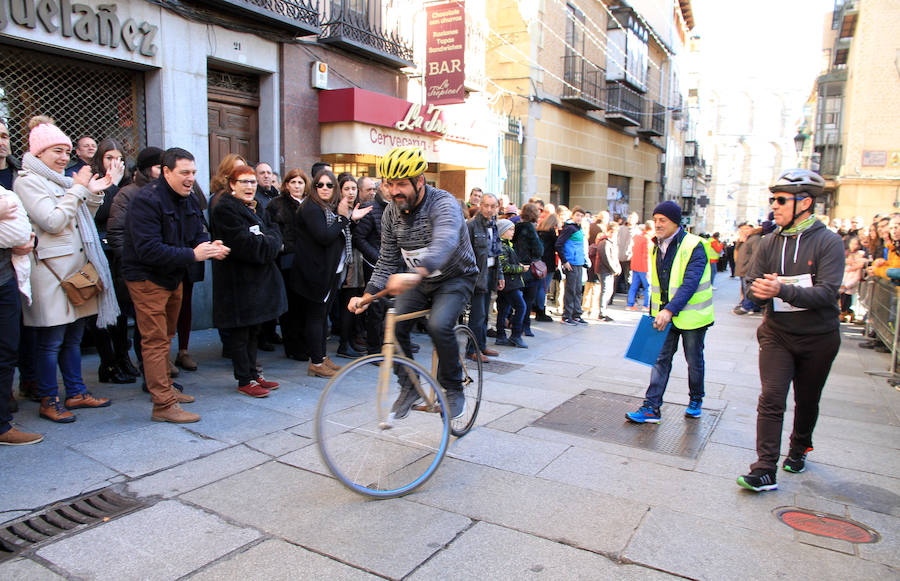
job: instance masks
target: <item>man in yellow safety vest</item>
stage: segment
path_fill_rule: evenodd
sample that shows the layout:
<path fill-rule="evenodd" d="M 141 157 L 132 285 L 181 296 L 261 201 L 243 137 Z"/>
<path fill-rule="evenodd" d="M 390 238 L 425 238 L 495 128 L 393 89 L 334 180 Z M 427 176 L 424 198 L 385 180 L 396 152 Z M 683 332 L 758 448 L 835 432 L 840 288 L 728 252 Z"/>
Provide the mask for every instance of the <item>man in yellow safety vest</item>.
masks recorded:
<path fill-rule="evenodd" d="M 688 366 L 690 402 L 685 412 L 686 417 L 700 418 L 704 391 L 704 340 L 707 329 L 714 321 L 710 263 L 702 239 L 686 232 L 680 227 L 681 209 L 674 201 L 665 201 L 656 206 L 653 212 L 656 235 L 650 257 L 651 277 L 651 296 L 650 315 L 655 317 L 654 327 L 661 332 L 672 322 L 663 346 L 651 373 L 650 383 L 642 405 L 637 411 L 625 414 L 628 420 L 637 423 L 660 423 L 660 409 L 672 366 L 672 359 L 677 349 L 680 336 Z"/>

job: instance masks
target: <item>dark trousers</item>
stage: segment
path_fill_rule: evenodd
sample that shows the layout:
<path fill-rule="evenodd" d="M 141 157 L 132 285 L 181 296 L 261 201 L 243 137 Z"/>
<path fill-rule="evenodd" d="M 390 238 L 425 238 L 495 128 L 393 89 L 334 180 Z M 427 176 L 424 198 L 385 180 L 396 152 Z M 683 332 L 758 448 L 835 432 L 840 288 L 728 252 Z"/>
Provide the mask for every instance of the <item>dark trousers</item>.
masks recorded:
<path fill-rule="evenodd" d="M 783 420 L 788 392 L 793 382 L 795 404 L 793 429 L 790 438 L 789 453 L 799 454 L 812 446 L 812 435 L 818 416 L 820 397 L 834 359 L 840 347 L 840 334 L 838 330 L 820 335 L 797 335 L 774 330 L 764 323 L 757 329 L 761 390 L 757 411 L 757 439 L 756 444 L 758 460 L 751 465 L 751 470 L 776 471 L 780 452 Z"/>
<path fill-rule="evenodd" d="M 415 287 L 397 297 L 395 305 L 397 314 L 403 314 L 430 308 L 427 324 L 428 331 L 438 355 L 437 380 L 445 390 L 462 390 L 462 369 L 458 351 L 459 347 L 453 330 L 461 314 L 470 300 L 474 287 L 475 274 L 467 277 L 461 277 L 436 284 L 425 280 Z M 417 320 L 398 322 L 396 330 L 397 339 L 407 357 L 413 358 L 410 333 Z"/>
<path fill-rule="evenodd" d="M 340 340 L 341 344 L 353 347 L 353 340 L 357 333 L 357 324 L 359 320 L 359 316 L 349 311 L 347 307 L 351 298 L 362 296 L 364 288 L 345 287 L 340 289 L 339 297 L 340 317 Z"/>
<path fill-rule="evenodd" d="M 298 317 L 301 325 L 304 342 L 312 364 L 320 364 L 324 359 L 326 352 L 327 310 L 332 304 L 319 301 L 314 301 L 298 295 L 299 302 Z"/>
<path fill-rule="evenodd" d="M 621 293 L 627 293 L 629 288 L 631 279 L 630 278 L 630 259 L 619 262 L 621 269 L 620 274 L 615 276 L 615 283 L 614 292 Z"/>
<path fill-rule="evenodd" d="M 511 332 L 511 336 L 518 338 L 522 336 L 524 321 L 528 314 L 526 310 L 526 302 L 523 297 L 522 289 L 499 291 L 498 296 L 503 296 L 502 307 L 498 307 L 497 322 L 497 337 L 506 337 L 506 323 L 508 319 Z"/>
<path fill-rule="evenodd" d="M 182 301 L 177 321 L 178 351 L 185 351 L 188 349 L 192 324 L 192 292 L 194 283 L 186 276 L 182 285 Z"/>
<path fill-rule="evenodd" d="M 491 292 L 475 292 L 472 297 L 471 306 L 469 314 L 468 326 L 475 336 L 479 349 L 483 352 L 486 347 L 486 336 L 488 315 L 490 310 Z"/>
<path fill-rule="evenodd" d="M 384 322 L 387 309 L 388 301 L 384 299 L 377 299 L 370 304 L 368 309 L 364 312 L 366 333 L 367 350 L 368 354 L 376 354 L 381 352 L 382 347 L 384 340 Z"/>
<path fill-rule="evenodd" d="M 290 284 L 290 270 L 281 270 L 288 302 L 288 309 L 280 318 L 285 355 L 291 357 L 299 357 L 308 354 L 303 334 L 302 297 L 294 292 Z"/>
<path fill-rule="evenodd" d="M 531 279 L 526 282 L 526 286 L 522 289 L 522 293 L 525 304 L 525 315 L 523 321 L 523 331 L 531 331 L 531 312 L 534 307 L 534 305 L 538 291 L 542 284 L 542 279 L 534 279 L 529 276 L 525 278 Z"/>
<path fill-rule="evenodd" d="M 12 395 L 12 386 L 13 378 L 18 359 L 21 309 L 19 293 L 16 279 L 14 275 L 10 280 L 0 286 L 0 434 L 5 433 L 11 429 L 12 416 L 9 406 Z"/>
<path fill-rule="evenodd" d="M 241 327 L 229 328 L 227 334 L 235 378 L 239 383 L 240 387 L 248 384 L 259 376 L 257 365 L 258 340 L 261 329 L 261 324 Z"/>
<path fill-rule="evenodd" d="M 583 294 L 582 271 L 584 267 L 580 266 L 573 266 L 570 271 L 565 272 L 565 285 L 563 309 L 563 317 L 567 319 L 580 318 L 582 314 L 582 300 Z"/>
<path fill-rule="evenodd" d="M 673 325 L 670 329 L 657 360 L 652 368 L 650 384 L 645 397 L 654 409 L 660 409 L 671 371 L 673 357 L 677 350 L 679 338 L 681 339 L 688 368 L 688 377 L 690 400 L 702 400 L 705 394 L 704 383 L 705 372 L 704 357 L 704 341 L 707 327 L 689 330 L 678 329 Z"/>

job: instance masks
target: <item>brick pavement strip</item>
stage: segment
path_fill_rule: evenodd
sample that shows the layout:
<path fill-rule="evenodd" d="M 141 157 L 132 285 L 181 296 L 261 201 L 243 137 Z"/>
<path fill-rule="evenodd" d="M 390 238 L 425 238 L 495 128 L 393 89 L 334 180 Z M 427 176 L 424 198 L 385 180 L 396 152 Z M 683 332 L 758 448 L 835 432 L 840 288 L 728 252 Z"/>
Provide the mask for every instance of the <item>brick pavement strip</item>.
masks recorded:
<path fill-rule="evenodd" d="M 889 356 L 858 348 L 859 327 L 844 326 L 844 342 L 825 390 L 815 449 L 804 474 L 779 473 L 779 491 L 757 495 L 739 489 L 733 481 L 753 457 L 758 383 L 755 331 L 761 319 L 730 314 L 738 283 L 725 278 L 716 292 L 717 323 L 707 334 L 708 403 L 723 414 L 698 460 L 688 460 L 531 426 L 532 422 L 560 403 L 588 388 L 641 397 L 650 369 L 621 359 L 638 315 L 614 306 L 616 323 L 574 328 L 554 323 L 535 323 L 529 350 L 502 349 L 500 359 L 525 366 L 508 374 L 487 373 L 480 425 L 459 442 L 431 480 L 405 499 L 372 502 L 347 491 L 325 473 L 311 437 L 316 400 L 326 381 L 305 376 L 305 365 L 263 352 L 261 360 L 268 376 L 283 383 L 268 399 L 250 401 L 236 392 L 229 362 L 220 357 L 215 330 L 196 332 L 191 350 L 201 369 L 178 378 L 198 401 L 189 407 L 204 419 L 188 427 L 149 423 L 150 404 L 137 385 L 96 384 L 97 356 L 84 358 L 85 379 L 97 395 L 113 397 L 112 408 L 79 411 L 76 424 L 61 426 L 37 419 L 36 403 L 24 402 L 15 422 L 23 429 L 45 433 L 47 440 L 36 446 L 0 449 L 0 521 L 12 520 L 50 503 L 112 484 L 147 501 L 146 509 L 34 547 L 0 566 L 0 579 L 304 579 L 363 579 L 375 574 L 391 578 L 519 579 L 523 578 L 662 579 L 670 574 L 699 579 L 783 576 L 826 579 L 900 578 L 900 392 L 863 370 L 885 370 Z M 877 529 L 883 540 L 871 545 L 856 545 L 795 532 L 775 519 L 774 508 L 796 506 L 847 516 Z M 686 367 L 677 355 L 665 401 L 684 405 L 687 397 Z M 685 422 L 669 405 L 664 421 Z M 791 401 L 784 425 L 791 426 Z M 428 338 L 418 337 L 427 354 Z"/>

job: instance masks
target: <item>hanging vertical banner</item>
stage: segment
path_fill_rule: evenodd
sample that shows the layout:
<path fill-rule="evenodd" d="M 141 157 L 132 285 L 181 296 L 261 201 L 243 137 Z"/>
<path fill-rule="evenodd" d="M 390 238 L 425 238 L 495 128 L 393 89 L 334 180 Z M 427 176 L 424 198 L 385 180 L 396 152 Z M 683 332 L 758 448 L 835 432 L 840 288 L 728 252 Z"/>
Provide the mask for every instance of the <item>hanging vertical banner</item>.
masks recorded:
<path fill-rule="evenodd" d="M 426 7 L 427 27 L 426 58 L 426 70 L 425 79 L 427 104 L 442 105 L 461 103 L 465 102 L 465 38 L 466 34 L 464 0 L 456 0 L 445 4 L 433 5 Z"/>

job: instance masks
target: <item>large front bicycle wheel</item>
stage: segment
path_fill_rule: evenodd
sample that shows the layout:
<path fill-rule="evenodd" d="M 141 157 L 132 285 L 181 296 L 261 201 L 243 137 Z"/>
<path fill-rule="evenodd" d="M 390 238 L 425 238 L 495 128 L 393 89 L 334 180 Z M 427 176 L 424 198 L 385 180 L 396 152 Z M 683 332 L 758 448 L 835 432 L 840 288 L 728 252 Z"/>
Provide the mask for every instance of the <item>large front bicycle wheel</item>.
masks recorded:
<path fill-rule="evenodd" d="M 466 325 L 457 325 L 454 329 L 455 336 L 458 346 L 457 350 L 462 368 L 462 375 L 463 391 L 466 401 L 465 413 L 461 416 L 451 420 L 451 433 L 457 437 L 462 437 L 472 428 L 475 423 L 480 406 L 482 394 L 483 379 L 482 375 L 483 365 L 480 352 L 473 332 Z M 468 353 L 474 354 L 473 358 L 469 358 Z"/>
<path fill-rule="evenodd" d="M 433 474 L 446 452 L 450 431 L 449 415 L 442 411 L 448 409 L 444 394 L 435 380 L 426 369 L 414 361 L 401 356 L 394 356 L 392 370 L 382 375 L 386 385 L 378 387 L 384 355 L 372 355 L 357 360 L 344 367 L 328 384 L 320 397 L 316 415 L 316 432 L 318 448 L 323 461 L 338 480 L 353 491 L 375 498 L 390 498 L 407 494 L 422 484 Z M 403 419 L 394 418 L 392 412 L 404 386 L 417 385 L 419 394 L 429 394 L 435 403 L 433 411 L 418 411 L 415 405 Z"/>

